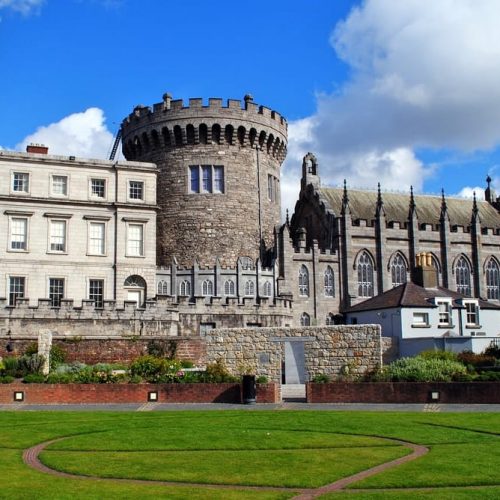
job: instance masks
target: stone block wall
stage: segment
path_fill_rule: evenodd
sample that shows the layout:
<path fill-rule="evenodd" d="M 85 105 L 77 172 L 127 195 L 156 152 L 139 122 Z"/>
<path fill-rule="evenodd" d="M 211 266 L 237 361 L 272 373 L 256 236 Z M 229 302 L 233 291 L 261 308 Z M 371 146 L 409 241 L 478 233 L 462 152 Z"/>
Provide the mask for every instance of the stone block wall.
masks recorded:
<path fill-rule="evenodd" d="M 287 341 L 301 341 L 305 343 L 305 367 L 309 381 L 318 374 L 337 376 L 346 373 L 355 374 L 363 374 L 378 369 L 382 363 L 382 352 L 381 333 L 379 325 L 341 325 L 325 327 L 276 328 L 215 329 L 207 333 L 205 337 L 207 346 L 207 362 L 213 362 L 219 359 L 223 361 L 231 373 L 236 375 L 245 372 L 250 372 L 266 376 L 271 380 L 277 382 L 281 381 L 281 364 L 284 357 L 284 346 Z"/>

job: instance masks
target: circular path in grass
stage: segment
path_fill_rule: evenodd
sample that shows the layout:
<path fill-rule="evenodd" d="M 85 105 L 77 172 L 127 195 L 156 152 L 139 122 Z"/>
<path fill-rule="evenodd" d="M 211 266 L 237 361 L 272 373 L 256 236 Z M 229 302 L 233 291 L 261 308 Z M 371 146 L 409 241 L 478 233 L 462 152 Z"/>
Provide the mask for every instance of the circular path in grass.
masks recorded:
<path fill-rule="evenodd" d="M 71 438 L 68 436 L 46 441 L 23 451 L 23 460 L 26 465 L 40 472 L 73 479 L 84 479 L 98 481 L 108 481 L 125 483 L 148 484 L 153 484 L 169 486 L 186 486 L 215 489 L 231 489 L 293 492 L 297 494 L 295 498 L 303 500 L 314 498 L 327 493 L 341 490 L 353 483 L 382 472 L 388 469 L 416 459 L 428 453 L 429 449 L 424 446 L 396 439 L 377 436 L 372 437 L 386 440 L 392 444 L 403 446 L 412 451 L 407 455 L 400 457 L 345 477 L 328 484 L 315 488 L 263 486 L 253 486 L 237 484 L 212 484 L 192 482 L 170 481 L 150 479 L 113 478 L 65 472 L 49 467 L 41 462 L 39 455 L 45 448 L 54 443 Z"/>

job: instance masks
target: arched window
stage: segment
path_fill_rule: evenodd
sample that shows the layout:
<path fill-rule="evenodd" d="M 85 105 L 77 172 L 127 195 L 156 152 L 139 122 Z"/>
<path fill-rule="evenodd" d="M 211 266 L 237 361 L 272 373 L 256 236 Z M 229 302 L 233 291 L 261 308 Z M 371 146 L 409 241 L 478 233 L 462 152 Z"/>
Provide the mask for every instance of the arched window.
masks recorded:
<path fill-rule="evenodd" d="M 253 281 L 249 280 L 245 282 L 245 295 L 249 296 L 253 296 L 255 293 L 255 285 Z"/>
<path fill-rule="evenodd" d="M 303 312 L 300 318 L 300 325 L 303 326 L 310 326 L 310 318 L 309 314 Z"/>
<path fill-rule="evenodd" d="M 200 124 L 199 129 L 199 143 L 202 144 L 207 144 L 208 136 L 208 129 L 206 124 Z"/>
<path fill-rule="evenodd" d="M 272 295 L 272 287 L 270 282 L 268 281 L 266 281 L 263 286 L 263 296 L 267 297 L 271 297 Z"/>
<path fill-rule="evenodd" d="M 192 124 L 188 124 L 186 127 L 186 136 L 187 144 L 193 145 L 195 142 L 195 130 L 193 125 Z"/>
<path fill-rule="evenodd" d="M 333 314 L 334 313 L 329 313 L 326 317 L 326 319 L 325 324 L 328 326 L 334 325 L 335 323 L 335 318 Z"/>
<path fill-rule="evenodd" d="M 240 257 L 239 259 L 241 266 L 242 269 L 245 270 L 254 269 L 254 265 L 253 261 L 250 257 L 244 256 L 245 257 Z"/>
<path fill-rule="evenodd" d="M 304 296 L 309 296 L 309 274 L 306 266 L 302 265 L 299 271 L 299 295 Z"/>
<path fill-rule="evenodd" d="M 182 130 L 180 126 L 179 125 L 175 125 L 174 128 L 174 135 L 175 145 L 178 146 L 182 146 L 183 144 Z"/>
<path fill-rule="evenodd" d="M 125 281 L 124 282 L 124 286 L 127 287 L 131 287 L 144 288 L 146 287 L 146 283 L 144 279 L 140 276 L 136 275 L 132 275 L 128 277 L 127 277 Z"/>
<path fill-rule="evenodd" d="M 335 293 L 334 292 L 334 276 L 333 269 L 329 266 L 328 266 L 324 274 L 324 292 L 325 296 L 330 297 L 334 297 Z"/>
<path fill-rule="evenodd" d="M 241 126 L 239 126 L 237 131 L 238 141 L 240 145 L 244 145 L 245 139 L 246 131 L 245 127 Z"/>
<path fill-rule="evenodd" d="M 205 296 L 212 296 L 213 294 L 213 282 L 209 279 L 205 280 L 204 280 L 202 284 L 202 295 Z"/>
<path fill-rule="evenodd" d="M 190 281 L 186 280 L 185 280 L 181 282 L 179 286 L 179 295 L 182 296 L 190 296 L 191 294 L 191 286 Z"/>
<path fill-rule="evenodd" d="M 392 286 L 396 287 L 403 284 L 407 282 L 406 264 L 404 259 L 401 254 L 397 253 L 393 258 L 390 266 L 391 274 Z"/>
<path fill-rule="evenodd" d="M 168 283 L 166 280 L 162 280 L 158 282 L 157 287 L 157 294 L 160 295 L 168 295 Z"/>
<path fill-rule="evenodd" d="M 494 259 L 490 259 L 486 267 L 486 278 L 487 298 L 491 300 L 500 300 L 500 272 L 498 262 Z"/>
<path fill-rule="evenodd" d="M 232 145 L 233 143 L 234 127 L 231 125 L 226 125 L 224 133 L 224 136 L 226 143 Z"/>
<path fill-rule="evenodd" d="M 459 259 L 456 265 L 455 273 L 457 292 L 463 295 L 470 297 L 471 295 L 471 277 L 470 268 L 468 262 L 462 255 Z"/>
<path fill-rule="evenodd" d="M 357 267 L 358 281 L 358 297 L 372 297 L 374 288 L 373 283 L 373 266 L 372 261 L 370 257 L 367 252 L 363 252 L 358 259 Z"/>
<path fill-rule="evenodd" d="M 227 296 L 234 296 L 235 294 L 235 284 L 233 280 L 229 279 L 225 281 L 224 286 L 224 294 Z"/>
<path fill-rule="evenodd" d="M 221 130 L 221 126 L 218 124 L 214 124 L 212 127 L 212 143 L 215 144 L 220 144 Z"/>

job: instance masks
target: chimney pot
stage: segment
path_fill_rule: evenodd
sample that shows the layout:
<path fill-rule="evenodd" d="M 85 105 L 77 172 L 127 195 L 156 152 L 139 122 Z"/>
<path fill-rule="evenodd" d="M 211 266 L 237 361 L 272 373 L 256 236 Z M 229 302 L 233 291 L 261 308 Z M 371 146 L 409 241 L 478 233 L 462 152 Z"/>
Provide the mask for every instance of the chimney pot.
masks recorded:
<path fill-rule="evenodd" d="M 48 153 L 48 147 L 42 144 L 32 144 L 34 143 L 30 144 L 26 147 L 26 152 L 30 154 L 42 154 L 47 155 Z"/>

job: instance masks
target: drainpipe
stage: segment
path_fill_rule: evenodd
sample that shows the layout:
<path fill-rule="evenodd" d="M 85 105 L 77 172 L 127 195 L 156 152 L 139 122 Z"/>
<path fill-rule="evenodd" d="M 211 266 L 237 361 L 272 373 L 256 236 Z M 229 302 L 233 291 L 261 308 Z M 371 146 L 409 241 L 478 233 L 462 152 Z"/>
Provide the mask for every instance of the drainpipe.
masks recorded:
<path fill-rule="evenodd" d="M 115 169 L 115 178 L 114 211 L 114 241 L 113 264 L 113 299 L 116 303 L 117 297 L 117 262 L 118 230 L 118 208 L 117 204 L 118 200 L 118 170 L 117 166 L 118 162 L 117 160 L 112 167 Z"/>

